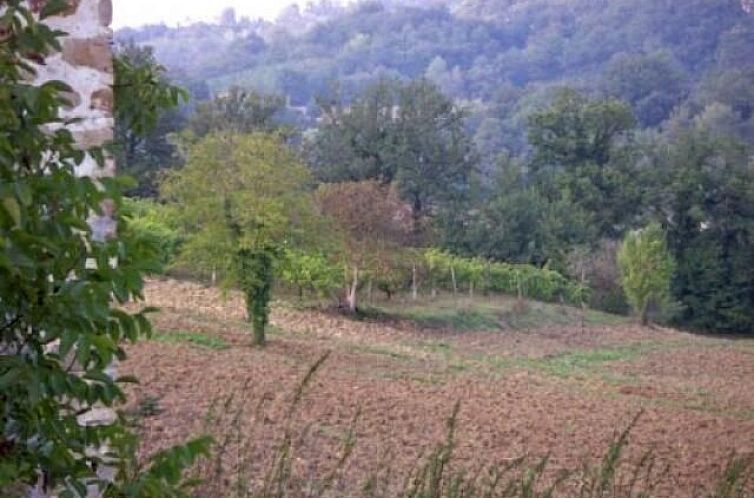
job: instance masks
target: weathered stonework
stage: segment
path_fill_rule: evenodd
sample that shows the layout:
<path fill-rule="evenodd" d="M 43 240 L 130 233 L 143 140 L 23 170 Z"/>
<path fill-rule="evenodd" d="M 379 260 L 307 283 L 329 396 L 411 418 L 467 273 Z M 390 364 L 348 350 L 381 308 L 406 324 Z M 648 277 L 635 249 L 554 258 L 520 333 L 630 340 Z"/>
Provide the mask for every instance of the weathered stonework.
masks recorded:
<path fill-rule="evenodd" d="M 100 72 L 107 73 L 112 71 L 112 55 L 110 47 L 111 40 L 106 37 L 99 37 L 90 39 L 76 39 L 70 38 L 65 40 L 63 44 L 63 61 L 74 67 L 80 66 L 92 68 Z"/>
<path fill-rule="evenodd" d="M 103 145 L 113 139 L 112 131 L 114 126 L 112 87 L 113 83 L 112 40 L 112 31 L 109 27 L 112 17 L 112 0 L 68 0 L 69 8 L 60 16 L 47 19 L 46 23 L 52 28 L 65 32 L 69 35 L 62 40 L 62 52 L 46 59 L 43 65 L 38 66 L 35 82 L 40 83 L 51 80 L 59 80 L 68 84 L 73 90 L 73 94 L 66 96 L 69 103 L 61 112 L 64 118 L 77 118 L 81 121 L 69 126 L 82 148 Z M 114 175 L 114 164 L 110 160 L 105 168 L 100 168 L 92 158 L 86 158 L 77 171 L 82 176 L 102 177 Z M 45 0 L 29 0 L 29 4 L 36 12 L 43 7 Z"/>
<path fill-rule="evenodd" d="M 113 113 L 114 101 L 114 94 L 112 88 L 104 88 L 96 91 L 90 96 L 91 108 L 93 110 L 100 110 L 109 113 Z"/>
<path fill-rule="evenodd" d="M 112 22 L 113 14 L 112 0 L 100 0 L 98 8 L 100 23 L 103 26 L 110 26 Z"/>

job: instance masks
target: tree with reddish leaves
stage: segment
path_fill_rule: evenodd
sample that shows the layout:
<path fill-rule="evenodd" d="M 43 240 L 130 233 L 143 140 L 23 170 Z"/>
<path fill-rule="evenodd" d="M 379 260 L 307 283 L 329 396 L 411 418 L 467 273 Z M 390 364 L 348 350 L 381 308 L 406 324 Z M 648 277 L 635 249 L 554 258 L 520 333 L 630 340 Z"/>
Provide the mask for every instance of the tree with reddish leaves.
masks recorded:
<path fill-rule="evenodd" d="M 408 228 L 401 214 L 406 210 L 404 204 L 400 202 L 394 193 L 376 181 L 368 180 L 360 182 L 347 182 L 322 185 L 315 195 L 315 200 L 322 214 L 332 219 L 343 239 L 342 259 L 346 273 L 346 304 L 350 312 L 356 312 L 358 308 L 358 290 L 361 282 L 361 278 L 366 271 L 384 266 L 385 260 L 392 258 L 405 239 Z"/>

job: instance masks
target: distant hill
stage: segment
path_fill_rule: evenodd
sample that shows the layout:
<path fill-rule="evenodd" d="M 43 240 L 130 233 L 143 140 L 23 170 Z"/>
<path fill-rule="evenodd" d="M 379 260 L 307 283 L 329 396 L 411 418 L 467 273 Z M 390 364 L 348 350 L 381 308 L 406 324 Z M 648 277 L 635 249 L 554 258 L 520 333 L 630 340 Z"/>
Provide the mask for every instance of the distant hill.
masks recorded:
<path fill-rule="evenodd" d="M 469 128 L 492 154 L 504 150 L 520 154 L 525 148 L 522 126 L 525 115 L 546 101 L 552 87 L 568 85 L 593 93 L 615 96 L 630 102 L 644 126 L 658 126 L 682 106 L 688 115 L 697 115 L 714 102 L 731 108 L 742 130 L 754 112 L 754 55 L 754 17 L 749 0 L 510 0 L 364 1 L 346 8 L 325 0 L 305 8 L 287 8 L 275 23 L 235 18 L 214 24 L 202 23 L 175 28 L 159 26 L 120 30 L 115 38 L 154 46 L 157 57 L 178 80 L 190 85 L 201 96 L 236 84 L 289 97 L 291 105 L 312 110 L 297 120 L 306 127 L 316 114 L 315 97 L 336 92 L 345 100 L 378 78 L 428 78 L 470 109 Z"/>

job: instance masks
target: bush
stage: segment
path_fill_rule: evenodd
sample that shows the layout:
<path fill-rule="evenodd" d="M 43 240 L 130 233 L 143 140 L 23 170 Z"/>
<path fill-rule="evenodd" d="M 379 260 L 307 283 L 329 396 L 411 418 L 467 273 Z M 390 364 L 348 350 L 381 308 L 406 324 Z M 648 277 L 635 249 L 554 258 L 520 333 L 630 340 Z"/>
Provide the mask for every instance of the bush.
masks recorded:
<path fill-rule="evenodd" d="M 124 212 L 128 228 L 136 239 L 153 245 L 159 249 L 159 259 L 164 269 L 174 263 L 179 252 L 184 239 L 183 235 L 174 222 L 170 208 L 159 204 L 151 200 L 143 199 L 125 199 L 124 206 Z"/>
<path fill-rule="evenodd" d="M 0 290 L 0 496 L 51 494 L 74 497 L 87 495 L 87 485 L 102 487 L 108 497 L 143 498 L 180 496 L 183 472 L 209 446 L 206 438 L 158 455 L 146 471 L 140 467 L 129 473 L 120 471 L 115 483 L 104 482 L 96 470 L 118 461 L 127 467 L 137 441 L 120 421 L 107 425 L 89 425 L 81 417 L 102 406 L 111 407 L 125 398 L 119 384 L 127 379 L 113 379 L 106 369 L 117 359 L 125 358 L 124 345 L 152 332 L 145 310 L 129 313 L 122 305 L 142 297 L 145 273 L 155 270 L 154 249 L 123 230 L 122 191 L 125 182 L 111 178 L 94 179 L 77 176 L 77 169 L 88 155 L 102 166 L 105 152 L 98 148 L 82 151 L 59 113 L 72 89 L 58 80 L 36 85 L 32 81 L 36 66 L 29 60 L 54 56 L 61 50 L 60 32 L 51 30 L 42 20 L 70 8 L 67 1 L 27 2 L 41 11 L 38 16 L 21 0 L 8 0 L 1 3 L 0 84 Z M 147 112 L 138 101 L 132 110 L 134 116 Z M 93 220 L 108 229 L 95 233 Z M 94 449 L 109 447 L 107 455 Z"/>
<path fill-rule="evenodd" d="M 338 289 L 342 288 L 343 273 L 342 269 L 333 267 L 328 259 L 324 254 L 317 252 L 307 252 L 296 250 L 286 249 L 279 263 L 279 277 L 282 282 L 297 289 L 301 300 L 305 291 L 314 292 L 320 297 L 329 296 Z"/>

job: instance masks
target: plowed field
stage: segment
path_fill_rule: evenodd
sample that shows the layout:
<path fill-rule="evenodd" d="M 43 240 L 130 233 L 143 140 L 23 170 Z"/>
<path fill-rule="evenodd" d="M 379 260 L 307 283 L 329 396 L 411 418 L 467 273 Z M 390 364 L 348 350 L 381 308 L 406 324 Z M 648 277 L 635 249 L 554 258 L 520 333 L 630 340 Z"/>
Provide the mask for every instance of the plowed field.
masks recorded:
<path fill-rule="evenodd" d="M 297 309 L 281 303 L 274 308 L 269 346 L 262 350 L 249 347 L 250 337 L 239 298 L 193 283 L 162 280 L 148 284 L 147 302 L 162 309 L 154 318 L 156 337 L 128 348 L 129 359 L 118 367 L 121 374 L 135 374 L 142 383 L 130 389 L 128 411 L 137 417 L 147 454 L 207 431 L 226 443 L 221 475 L 229 487 L 242 472 L 251 486 L 259 485 L 286 427 L 293 427 L 293 474 L 300 483 L 327 474 L 336 465 L 349 430 L 352 426 L 356 445 L 338 476 L 335 488 L 344 495 L 357 495 L 366 479 L 379 473 L 403 474 L 444 437 L 446 419 L 460 401 L 454 465 L 474 471 L 528 454 L 532 458 L 550 454 L 550 468 L 577 468 L 585 462 L 598 462 L 615 436 L 643 411 L 630 435 L 625 460 L 633 463 L 649 450 L 656 457 L 657 469 L 670 465 L 660 487 L 662 496 L 691 496 L 714 483 L 732 454 L 754 454 L 754 340 L 698 336 L 662 328 L 642 328 L 631 325 L 553 325 L 530 329 L 459 332 L 435 328 L 426 330 L 407 321 L 374 322 L 356 321 L 329 312 Z M 287 415 L 295 390 L 311 365 L 328 351 L 332 353 L 315 376 L 291 417 Z"/>

